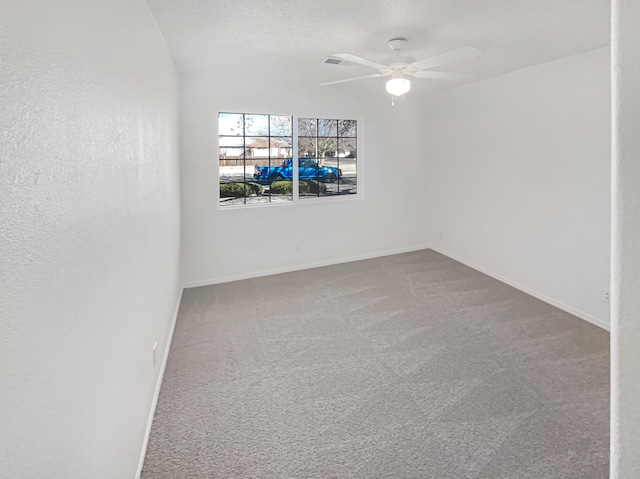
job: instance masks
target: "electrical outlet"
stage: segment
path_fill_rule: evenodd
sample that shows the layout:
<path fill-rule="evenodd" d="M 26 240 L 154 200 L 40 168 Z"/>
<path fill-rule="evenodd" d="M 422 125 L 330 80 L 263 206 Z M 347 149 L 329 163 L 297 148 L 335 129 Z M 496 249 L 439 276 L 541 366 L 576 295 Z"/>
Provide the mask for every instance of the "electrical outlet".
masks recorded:
<path fill-rule="evenodd" d="M 155 341 L 153 345 L 152 351 L 153 363 L 153 367 L 157 366 L 156 365 L 156 357 L 157 345 L 157 341 Z"/>
<path fill-rule="evenodd" d="M 439 231 L 439 238 L 441 239 L 445 238 L 444 237 L 443 231 Z"/>
<path fill-rule="evenodd" d="M 296 244 L 296 253 L 302 253 L 302 245 L 298 244 L 297 246 Z"/>
<path fill-rule="evenodd" d="M 602 292 L 602 301 L 606 303 L 610 303 L 610 291 L 607 289 L 603 289 Z"/>

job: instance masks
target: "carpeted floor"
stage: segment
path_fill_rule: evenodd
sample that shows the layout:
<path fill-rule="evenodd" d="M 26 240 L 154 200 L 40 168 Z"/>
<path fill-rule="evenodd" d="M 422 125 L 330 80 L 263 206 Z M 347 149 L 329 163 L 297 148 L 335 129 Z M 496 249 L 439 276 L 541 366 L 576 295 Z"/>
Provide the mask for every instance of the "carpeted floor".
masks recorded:
<path fill-rule="evenodd" d="M 143 479 L 182 478 L 312 478 L 557 479 L 603 479 L 608 477 L 609 399 L 609 333 L 430 250 L 426 250 L 345 264 L 186 290 L 183 299 L 161 391 L 142 475 Z"/>

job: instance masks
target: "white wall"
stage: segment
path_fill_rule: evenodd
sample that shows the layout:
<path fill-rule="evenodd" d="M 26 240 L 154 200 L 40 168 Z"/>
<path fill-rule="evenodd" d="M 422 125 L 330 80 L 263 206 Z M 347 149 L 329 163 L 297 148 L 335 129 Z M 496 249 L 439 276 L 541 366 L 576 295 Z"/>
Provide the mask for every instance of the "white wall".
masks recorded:
<path fill-rule="evenodd" d="M 628 0 L 613 0 L 612 5 L 613 156 L 612 267 L 611 402 L 611 479 L 635 479 L 640 477 L 640 376 L 638 367 L 640 363 L 640 250 L 640 137 L 638 133 L 640 126 L 640 51 L 640 3 Z"/>
<path fill-rule="evenodd" d="M 158 359 L 162 358 L 179 292 L 179 182 L 175 72 L 164 43 L 143 0 L 62 0 L 43 2 L 4 0 L 0 20 L 0 268 L 0 478 L 134 478 L 137 468 L 160 365 L 152 365 L 152 344 L 159 341 Z"/>
<path fill-rule="evenodd" d="M 579 316 L 604 326 L 608 325 L 608 305 L 602 301 L 602 290 L 609 288 L 610 154 L 610 98 L 609 51 L 605 48 L 570 57 L 430 96 L 424 100 L 423 154 L 428 166 L 429 194 L 424 197 L 425 221 L 431 243 L 439 250 L 520 287 Z"/>
<path fill-rule="evenodd" d="M 186 285 L 206 284 L 329 262 L 342 261 L 426 245 L 418 219 L 418 199 L 424 187 L 424 180 L 416 174 L 416 166 L 420 167 L 415 125 L 416 120 L 409 98 L 398 101 L 393 108 L 381 82 L 378 96 L 361 96 L 360 88 L 302 87 L 270 82 L 268 75 L 236 78 L 222 74 L 214 76 L 186 77 L 181 79 L 181 126 L 183 249 L 183 273 Z M 323 117 L 354 118 L 362 122 L 365 147 L 357 152 L 363 161 L 364 199 L 225 210 L 218 210 L 216 202 L 217 177 L 217 115 L 219 111 L 304 115 Z M 296 253 L 296 245 L 301 245 L 302 253 Z"/>

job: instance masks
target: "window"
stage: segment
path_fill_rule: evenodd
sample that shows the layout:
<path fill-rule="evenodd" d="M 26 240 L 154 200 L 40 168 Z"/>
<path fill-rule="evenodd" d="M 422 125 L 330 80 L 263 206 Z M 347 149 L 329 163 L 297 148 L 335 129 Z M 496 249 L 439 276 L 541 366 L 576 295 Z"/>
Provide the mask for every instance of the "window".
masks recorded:
<path fill-rule="evenodd" d="M 355 120 L 320 119 L 314 118 L 298 118 L 298 125 L 299 193 L 300 198 L 353 194 L 357 194 L 357 177 L 356 173 L 357 155 L 357 125 Z"/>
<path fill-rule="evenodd" d="M 233 113 L 219 113 L 219 174 L 221 206 L 235 206 L 253 204 L 290 202 L 303 199 L 357 194 L 357 120 L 309 118 L 297 118 L 281 115 Z"/>
<path fill-rule="evenodd" d="M 274 180 L 285 180 L 284 172 L 287 162 L 292 162 L 293 144 L 292 116 L 219 113 L 219 161 L 220 205 L 237 205 L 289 201 L 293 201 L 292 186 L 280 181 L 274 185 Z"/>

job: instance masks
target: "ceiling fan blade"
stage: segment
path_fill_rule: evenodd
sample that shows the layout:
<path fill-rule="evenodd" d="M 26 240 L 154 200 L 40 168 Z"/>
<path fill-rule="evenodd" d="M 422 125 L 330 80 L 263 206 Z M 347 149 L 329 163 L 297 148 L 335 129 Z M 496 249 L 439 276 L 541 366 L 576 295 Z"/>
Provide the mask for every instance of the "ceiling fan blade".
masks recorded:
<path fill-rule="evenodd" d="M 367 66 L 380 70 L 388 68 L 386 65 L 375 62 L 355 55 L 349 54 L 335 54 L 331 57 L 334 57 L 353 62 L 359 64 Z"/>
<path fill-rule="evenodd" d="M 429 58 L 412 63 L 412 66 L 418 69 L 428 69 L 440 66 L 474 58 L 483 54 L 476 48 L 469 46 L 465 46 Z"/>
<path fill-rule="evenodd" d="M 418 70 L 412 74 L 416 77 L 421 78 L 434 79 L 441 80 L 462 81 L 471 80 L 471 75 L 447 72 Z"/>
<path fill-rule="evenodd" d="M 335 81 L 323 83 L 319 84 L 319 86 L 324 86 L 342 83 L 357 80 L 376 77 L 386 76 L 388 74 L 381 73 L 377 73 L 379 74 L 375 74 L 358 77 L 351 78 Z"/>

